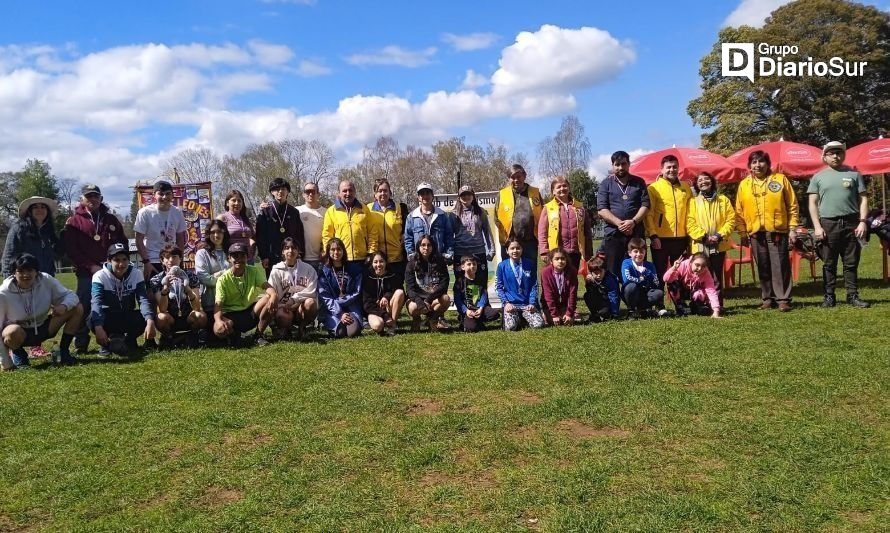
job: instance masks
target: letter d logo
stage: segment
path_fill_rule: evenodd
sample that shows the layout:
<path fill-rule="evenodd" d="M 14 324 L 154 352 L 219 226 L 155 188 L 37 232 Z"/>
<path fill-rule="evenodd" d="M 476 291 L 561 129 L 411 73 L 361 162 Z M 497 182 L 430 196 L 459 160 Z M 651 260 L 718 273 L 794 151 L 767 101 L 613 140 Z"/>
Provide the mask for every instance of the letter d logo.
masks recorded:
<path fill-rule="evenodd" d="M 747 77 L 752 83 L 754 80 L 754 43 L 722 43 L 722 53 L 721 55 L 722 75 L 726 76 Z"/>

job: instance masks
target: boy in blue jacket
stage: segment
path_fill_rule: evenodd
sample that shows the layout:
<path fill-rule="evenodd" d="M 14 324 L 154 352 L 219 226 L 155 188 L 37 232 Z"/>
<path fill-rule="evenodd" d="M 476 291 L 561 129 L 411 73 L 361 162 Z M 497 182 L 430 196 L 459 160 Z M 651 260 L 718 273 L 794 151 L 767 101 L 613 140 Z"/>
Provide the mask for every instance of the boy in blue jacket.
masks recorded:
<path fill-rule="evenodd" d="M 405 222 L 404 239 L 404 245 L 407 257 L 416 252 L 416 246 L 423 235 L 430 235 L 435 242 L 438 253 L 444 257 L 447 263 L 451 263 L 454 252 L 454 232 L 451 225 L 450 217 L 441 209 L 434 206 L 434 192 L 431 184 L 421 183 L 416 187 L 418 202 L 418 207 L 409 214 Z"/>
<path fill-rule="evenodd" d="M 535 329 L 544 327 L 544 319 L 538 306 L 538 287 L 536 271 L 536 266 L 530 259 L 522 257 L 522 244 L 517 240 L 511 237 L 506 244 L 508 258 L 499 264 L 496 271 L 495 286 L 496 291 L 503 304 L 504 322 L 504 329 L 510 331 L 517 331 L 524 320 L 530 327 Z"/>
<path fill-rule="evenodd" d="M 628 253 L 630 257 L 623 260 L 621 267 L 622 282 L 623 286 L 622 290 L 625 301 L 629 309 L 629 316 L 633 318 L 653 314 L 663 318 L 667 313 L 663 303 L 664 294 L 660 280 L 652 263 L 645 260 L 647 249 L 645 240 L 638 238 L 632 238 L 628 244 Z"/>
<path fill-rule="evenodd" d="M 487 277 L 477 277 L 478 265 L 476 257 L 472 255 L 466 255 L 461 258 L 461 268 L 463 275 L 455 279 L 454 290 L 454 302 L 459 315 L 459 322 L 462 330 L 468 332 L 477 332 L 483 329 L 484 322 L 492 320 L 498 317 L 500 312 L 489 305 L 487 286 Z"/>
<path fill-rule="evenodd" d="M 602 257 L 597 256 L 587 261 L 588 273 L 585 279 L 585 289 L 584 300 L 590 312 L 589 323 L 598 323 L 619 317 L 620 299 L 620 289 L 617 277 L 605 269 L 605 262 Z"/>

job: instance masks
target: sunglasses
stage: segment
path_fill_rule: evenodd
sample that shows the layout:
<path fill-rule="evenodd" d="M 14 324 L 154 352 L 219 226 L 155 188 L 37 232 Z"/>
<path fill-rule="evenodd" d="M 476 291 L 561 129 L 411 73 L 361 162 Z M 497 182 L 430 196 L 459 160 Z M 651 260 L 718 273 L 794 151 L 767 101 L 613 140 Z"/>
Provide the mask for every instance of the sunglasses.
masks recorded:
<path fill-rule="evenodd" d="M 310 189 L 306 190 L 303 190 L 304 194 L 318 194 L 319 191 L 315 189 Z"/>

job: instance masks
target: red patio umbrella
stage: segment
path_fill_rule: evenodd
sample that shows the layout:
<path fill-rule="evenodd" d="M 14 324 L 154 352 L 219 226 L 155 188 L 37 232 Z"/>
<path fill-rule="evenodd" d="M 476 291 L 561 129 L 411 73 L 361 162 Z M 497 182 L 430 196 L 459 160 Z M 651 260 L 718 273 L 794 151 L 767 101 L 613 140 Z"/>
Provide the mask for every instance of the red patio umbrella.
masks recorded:
<path fill-rule="evenodd" d="M 693 181 L 700 172 L 710 172 L 719 183 L 727 183 L 741 180 L 742 172 L 724 157 L 700 148 L 673 147 L 646 154 L 636 159 L 630 167 L 629 173 L 642 177 L 647 184 L 655 181 L 661 172 L 661 159 L 668 154 L 678 157 L 680 169 L 679 178 L 686 181 Z"/>
<path fill-rule="evenodd" d="M 890 139 L 880 138 L 863 143 L 848 149 L 845 156 L 844 164 L 855 168 L 862 174 L 873 174 L 890 173 Z"/>
<path fill-rule="evenodd" d="M 790 177 L 807 179 L 826 166 L 822 159 L 822 149 L 804 144 L 781 140 L 763 143 L 745 148 L 726 158 L 746 174 L 748 170 L 748 157 L 751 152 L 761 149 L 770 156 L 772 171 L 780 172 Z"/>

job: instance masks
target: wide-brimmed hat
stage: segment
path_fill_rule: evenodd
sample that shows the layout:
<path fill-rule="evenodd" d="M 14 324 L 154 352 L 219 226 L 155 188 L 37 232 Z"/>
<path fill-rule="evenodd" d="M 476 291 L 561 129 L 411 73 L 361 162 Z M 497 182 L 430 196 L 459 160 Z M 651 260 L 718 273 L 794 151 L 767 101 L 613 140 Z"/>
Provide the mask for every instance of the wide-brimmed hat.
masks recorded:
<path fill-rule="evenodd" d="M 26 216 L 30 207 L 36 204 L 44 204 L 49 208 L 51 218 L 55 218 L 58 212 L 58 205 L 57 201 L 49 198 L 38 196 L 33 196 L 20 203 L 19 207 L 19 216 L 22 218 Z"/>

